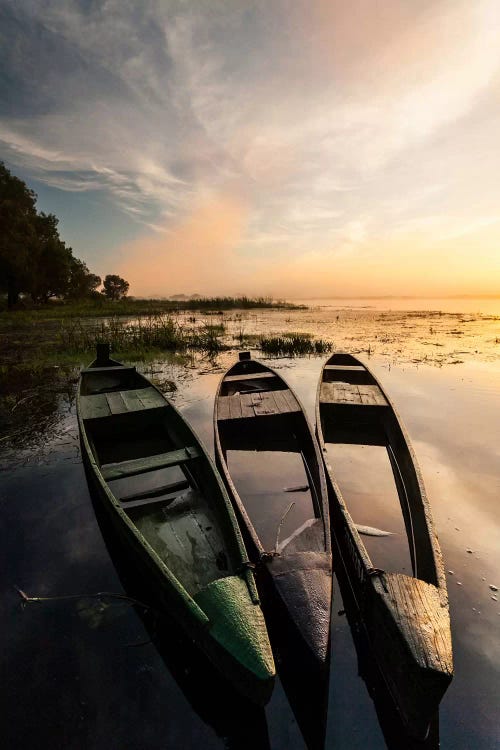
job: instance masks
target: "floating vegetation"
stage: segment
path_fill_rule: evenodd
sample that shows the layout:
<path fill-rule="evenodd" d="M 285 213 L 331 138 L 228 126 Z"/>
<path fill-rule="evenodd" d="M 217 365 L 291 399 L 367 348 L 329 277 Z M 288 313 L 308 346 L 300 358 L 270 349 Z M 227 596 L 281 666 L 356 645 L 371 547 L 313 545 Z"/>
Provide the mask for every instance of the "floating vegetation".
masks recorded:
<path fill-rule="evenodd" d="M 267 354 L 275 356 L 294 356 L 312 354 L 323 354 L 332 351 L 332 343 L 321 339 L 314 339 L 311 334 L 305 333 L 289 333 L 281 335 L 260 338 L 260 349 Z"/>

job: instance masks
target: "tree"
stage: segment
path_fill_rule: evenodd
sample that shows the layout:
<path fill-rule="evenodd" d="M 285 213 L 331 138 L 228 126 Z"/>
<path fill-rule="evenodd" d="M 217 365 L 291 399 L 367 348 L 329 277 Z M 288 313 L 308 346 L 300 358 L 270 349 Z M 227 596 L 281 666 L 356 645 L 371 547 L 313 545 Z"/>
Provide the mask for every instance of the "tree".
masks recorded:
<path fill-rule="evenodd" d="M 125 298 L 129 288 L 129 283 L 118 275 L 108 275 L 105 278 L 103 284 L 103 293 L 109 300 L 116 300 Z"/>
<path fill-rule="evenodd" d="M 17 303 L 20 293 L 28 289 L 32 275 L 32 268 L 30 262 L 30 256 L 36 239 L 35 220 L 37 215 L 35 206 L 36 194 L 20 179 L 12 175 L 2 162 L 0 162 L 0 291 L 7 291 L 9 308 Z"/>
<path fill-rule="evenodd" d="M 34 302 L 47 302 L 49 298 L 56 296 L 65 296 L 67 292 L 70 278 L 71 262 L 73 258 L 71 248 L 66 247 L 65 243 L 60 239 L 57 228 L 59 220 L 52 214 L 47 215 L 40 213 L 35 219 L 35 226 L 36 240 L 32 262 L 32 277 L 29 291 Z"/>
<path fill-rule="evenodd" d="M 16 304 L 21 293 L 29 293 L 34 302 L 46 302 L 53 296 L 77 298 L 96 295 L 96 289 L 101 283 L 100 277 L 90 273 L 85 263 L 74 257 L 72 251 L 59 236 L 57 216 L 36 211 L 36 195 L 23 181 L 16 177 L 0 161 L 0 292 L 7 292 L 9 309 Z M 129 284 L 118 277 L 109 277 L 118 280 L 114 285 L 113 298 L 125 297 Z"/>
<path fill-rule="evenodd" d="M 97 287 L 101 285 L 101 277 L 90 272 L 87 266 L 83 261 L 71 256 L 70 263 L 70 274 L 67 292 L 68 297 L 74 299 L 79 299 L 87 297 L 93 297 L 96 292 Z"/>

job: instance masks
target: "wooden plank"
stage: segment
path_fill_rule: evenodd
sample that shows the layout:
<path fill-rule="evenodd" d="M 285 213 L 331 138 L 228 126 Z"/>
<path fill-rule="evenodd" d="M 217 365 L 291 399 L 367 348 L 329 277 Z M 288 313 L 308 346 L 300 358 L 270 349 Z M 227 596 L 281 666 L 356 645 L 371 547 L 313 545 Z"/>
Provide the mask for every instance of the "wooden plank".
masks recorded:
<path fill-rule="evenodd" d="M 229 410 L 231 419 L 237 419 L 242 417 L 242 411 L 241 402 L 239 394 L 226 397 L 229 399 Z"/>
<path fill-rule="evenodd" d="M 382 393 L 379 387 L 375 385 L 359 385 L 358 387 L 361 399 L 361 401 L 364 405 L 387 406 L 387 402 Z"/>
<path fill-rule="evenodd" d="M 126 405 L 128 411 L 131 412 L 144 410 L 145 406 L 141 400 L 138 395 L 140 391 L 136 390 L 128 390 L 124 391 L 119 391 L 121 396 Z"/>
<path fill-rule="evenodd" d="M 330 383 L 322 382 L 320 392 L 320 402 L 327 403 L 337 403 L 362 404 L 361 394 L 357 385 L 335 382 L 336 381 Z"/>
<path fill-rule="evenodd" d="M 283 396 L 288 404 L 289 410 L 291 412 L 295 412 L 300 411 L 300 407 L 296 399 L 290 390 L 291 389 L 285 389 L 280 391 Z"/>
<path fill-rule="evenodd" d="M 341 388 L 338 387 L 335 389 L 337 394 L 337 400 L 352 404 L 362 404 L 361 396 L 357 385 L 347 384 Z"/>
<path fill-rule="evenodd" d="M 239 375 L 227 376 L 224 378 L 224 382 L 242 382 L 250 380 L 272 379 L 277 377 L 274 373 L 268 372 L 262 372 L 258 373 L 247 373 Z"/>
<path fill-rule="evenodd" d="M 217 419 L 222 420 L 230 419 L 229 401 L 229 397 L 225 396 L 220 396 L 217 400 Z"/>
<path fill-rule="evenodd" d="M 166 497 L 164 496 L 147 499 L 132 501 L 128 503 L 123 503 L 120 501 L 121 506 L 123 510 L 127 511 L 146 506 L 150 506 L 158 504 L 161 504 L 165 507 L 177 499 L 178 495 L 175 495 L 171 497 Z"/>
<path fill-rule="evenodd" d="M 86 420 L 107 417 L 111 415 L 111 411 L 105 395 L 103 394 L 95 394 L 97 395 L 82 396 L 80 397 L 81 411 L 82 418 Z"/>
<path fill-rule="evenodd" d="M 255 416 L 255 410 L 254 410 L 252 394 L 245 393 L 247 394 L 241 394 L 240 400 L 242 412 L 242 418 L 251 418 Z"/>
<path fill-rule="evenodd" d="M 127 412 L 127 406 L 119 392 L 110 392 L 105 395 L 109 405 L 110 410 L 112 414 L 119 414 Z"/>
<path fill-rule="evenodd" d="M 275 414 L 277 410 L 276 404 L 272 395 L 272 392 L 263 392 L 255 395 L 261 397 L 257 400 L 255 397 L 254 404 L 254 411 L 257 416 L 262 416 L 271 414 Z"/>
<path fill-rule="evenodd" d="M 119 366 L 96 367 L 86 368 L 81 370 L 81 375 L 95 374 L 106 373 L 128 374 L 132 374 L 136 372 L 136 366 L 123 366 L 121 365 Z"/>
<path fill-rule="evenodd" d="M 252 418 L 256 416 L 264 416 L 276 414 L 295 413 L 300 411 L 299 405 L 289 389 L 243 393 L 230 396 L 219 396 L 217 403 L 217 419 L 222 421 L 231 419 Z"/>
<path fill-rule="evenodd" d="M 136 392 L 138 398 L 143 404 L 145 408 L 158 408 L 166 405 L 166 402 L 164 398 L 156 389 L 152 387 L 147 388 L 138 390 Z"/>
<path fill-rule="evenodd" d="M 366 371 L 366 368 L 362 366 L 355 366 L 351 365 L 347 366 L 337 365 L 325 365 L 324 370 L 331 372 L 337 371 L 342 372 L 362 372 Z"/>
<path fill-rule="evenodd" d="M 200 455 L 196 447 L 187 447 L 174 451 L 121 462 L 108 464 L 101 467 L 101 473 L 106 481 L 110 481 L 153 471 L 184 463 Z"/>
<path fill-rule="evenodd" d="M 121 503 L 128 504 L 128 503 L 163 496 L 172 492 L 186 489 L 190 486 L 188 481 L 186 478 L 182 478 L 168 484 L 152 489 L 143 491 L 120 497 L 119 500 Z"/>
<path fill-rule="evenodd" d="M 291 410 L 289 402 L 284 394 L 284 391 L 278 390 L 273 392 L 274 399 L 276 404 L 277 411 L 282 414 L 291 412 Z M 292 410 L 295 411 L 296 409 Z"/>
<path fill-rule="evenodd" d="M 168 498 L 164 496 L 174 493 L 177 493 L 190 487 L 188 480 L 183 480 L 160 487 L 155 490 L 119 498 L 120 505 L 126 510 L 162 502 L 165 503 L 172 502 L 178 495 Z"/>
<path fill-rule="evenodd" d="M 421 580 L 409 577 L 402 574 L 385 573 L 383 578 L 387 591 L 387 598 L 392 616 L 416 661 L 422 668 L 451 674 L 453 670 L 448 608 L 442 606 L 439 591 L 436 587 Z"/>

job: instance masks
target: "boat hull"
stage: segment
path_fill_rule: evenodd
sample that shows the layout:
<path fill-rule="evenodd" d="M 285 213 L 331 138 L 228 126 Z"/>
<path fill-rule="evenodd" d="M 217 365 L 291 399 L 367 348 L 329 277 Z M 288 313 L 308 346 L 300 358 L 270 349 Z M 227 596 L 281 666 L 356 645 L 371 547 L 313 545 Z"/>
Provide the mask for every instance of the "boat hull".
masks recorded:
<path fill-rule="evenodd" d="M 275 670 L 272 653 L 253 575 L 230 502 L 221 480 L 204 447 L 175 407 L 136 370 L 109 359 L 83 370 L 77 400 L 82 457 L 94 506 L 99 507 L 118 541 L 142 577 L 151 607 L 176 621 L 190 639 L 203 649 L 216 668 L 245 695 L 259 704 L 266 702 L 271 695 Z M 116 480 L 120 483 L 111 489 L 108 483 Z"/>
<path fill-rule="evenodd" d="M 357 613 L 356 622 L 363 628 L 384 681 L 404 724 L 411 735 L 420 739 L 424 738 L 453 675 L 453 666 L 448 602 L 442 559 L 421 475 L 405 429 L 388 397 L 369 370 L 356 359 L 347 355 L 336 355 L 326 363 L 318 386 L 316 428 L 325 461 L 335 550 L 344 572 Z M 394 475 L 406 528 L 410 539 L 410 557 L 419 577 L 387 572 L 374 567 L 351 517 L 326 455 L 326 443 L 386 445 Z"/>
<path fill-rule="evenodd" d="M 240 693 L 258 705 L 264 705 L 269 701 L 274 685 L 274 668 L 270 666 L 270 677 L 265 680 L 258 680 L 216 640 L 212 637 L 208 620 L 202 616 L 195 616 L 184 600 L 171 585 L 168 578 L 149 553 L 139 537 L 124 524 L 95 474 L 91 461 L 82 445 L 82 456 L 89 489 L 94 504 L 105 517 L 108 528 L 115 535 L 117 544 L 126 556 L 135 561 L 136 574 L 142 578 L 143 584 L 144 603 L 168 618 L 174 620 L 188 638 L 203 651 L 220 674 L 237 687 Z M 267 639 L 267 631 L 263 615 L 260 621 L 262 638 Z"/>

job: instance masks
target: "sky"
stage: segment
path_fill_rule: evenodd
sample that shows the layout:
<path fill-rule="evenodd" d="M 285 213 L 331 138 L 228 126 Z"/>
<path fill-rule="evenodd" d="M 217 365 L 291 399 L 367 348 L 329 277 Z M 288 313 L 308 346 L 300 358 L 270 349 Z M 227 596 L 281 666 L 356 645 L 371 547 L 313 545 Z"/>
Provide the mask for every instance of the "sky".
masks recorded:
<path fill-rule="evenodd" d="M 61 236 L 96 274 L 119 273 L 129 281 L 131 295 L 166 296 L 173 294 L 258 294 L 294 298 L 317 296 L 500 294 L 500 7 L 497 0 L 258 0 L 0 0 L 0 159 L 38 193 L 38 209 L 58 215 Z"/>

